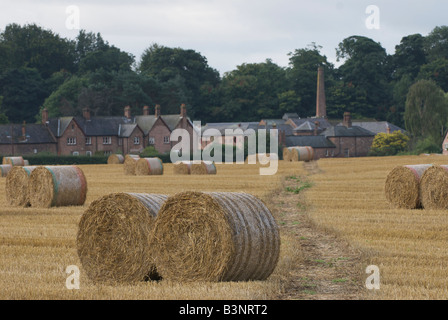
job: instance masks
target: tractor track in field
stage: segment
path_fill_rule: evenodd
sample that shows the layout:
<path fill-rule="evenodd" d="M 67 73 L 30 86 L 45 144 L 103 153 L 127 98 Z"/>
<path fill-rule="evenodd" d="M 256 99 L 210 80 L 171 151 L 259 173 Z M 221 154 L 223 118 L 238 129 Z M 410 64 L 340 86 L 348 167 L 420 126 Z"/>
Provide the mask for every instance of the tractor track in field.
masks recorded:
<path fill-rule="evenodd" d="M 349 246 L 346 242 L 342 240 L 335 235 L 318 227 L 312 220 L 310 213 L 313 209 L 311 204 L 306 204 L 306 189 L 312 187 L 307 176 L 290 176 L 284 178 L 280 189 L 271 194 L 270 199 L 273 210 L 280 227 L 280 232 L 288 235 L 288 239 L 293 239 L 298 242 L 298 256 L 283 284 L 284 290 L 276 299 L 281 300 L 362 300 L 366 291 L 364 284 L 366 276 L 362 269 L 362 254 Z"/>

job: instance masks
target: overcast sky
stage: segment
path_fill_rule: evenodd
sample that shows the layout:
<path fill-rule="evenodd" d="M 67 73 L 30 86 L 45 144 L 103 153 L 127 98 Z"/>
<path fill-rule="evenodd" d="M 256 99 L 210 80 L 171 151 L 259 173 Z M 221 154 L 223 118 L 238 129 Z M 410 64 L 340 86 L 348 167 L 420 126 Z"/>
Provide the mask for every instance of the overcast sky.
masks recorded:
<path fill-rule="evenodd" d="M 100 32 L 104 39 L 122 50 L 133 54 L 138 62 L 144 50 L 154 43 L 171 47 L 178 47 L 195 50 L 207 58 L 209 65 L 222 73 L 233 70 L 240 64 L 262 62 L 269 58 L 281 66 L 287 66 L 289 61 L 288 53 L 301 48 L 306 48 L 312 41 L 323 47 L 321 51 L 329 60 L 337 65 L 335 49 L 344 38 L 354 35 L 366 36 L 381 43 L 390 54 L 394 53 L 395 45 L 399 44 L 402 37 L 416 33 L 427 35 L 434 27 L 448 24 L 448 0 L 388 0 L 315 0 L 311 1 L 289 0 L 120 0 L 57 0 L 0 0 L 0 30 L 10 23 L 26 24 L 35 23 L 64 37 L 74 39 L 78 33 L 78 28 L 96 33 Z M 365 12 L 370 5 L 376 6 L 376 10 Z"/>

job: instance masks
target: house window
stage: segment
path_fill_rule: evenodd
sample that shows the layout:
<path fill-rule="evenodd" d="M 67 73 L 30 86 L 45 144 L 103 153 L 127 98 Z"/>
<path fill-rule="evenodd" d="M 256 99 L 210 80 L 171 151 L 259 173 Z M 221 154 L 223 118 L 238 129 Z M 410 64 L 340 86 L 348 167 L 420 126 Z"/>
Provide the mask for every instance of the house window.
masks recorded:
<path fill-rule="evenodd" d="M 112 143 L 111 141 L 111 137 L 103 137 L 103 143 L 104 145 L 108 145 Z"/>
<path fill-rule="evenodd" d="M 134 137 L 134 145 L 139 145 L 140 143 L 140 137 Z"/>
<path fill-rule="evenodd" d="M 448 143 L 446 144 L 445 145 L 445 150 L 448 150 Z"/>
<path fill-rule="evenodd" d="M 346 157 L 350 157 L 350 152 L 348 148 L 344 149 L 345 158 Z"/>
<path fill-rule="evenodd" d="M 170 136 L 164 136 L 164 142 L 165 144 L 169 144 L 170 142 Z"/>
<path fill-rule="evenodd" d="M 329 157 L 329 150 L 327 148 L 326 153 L 326 157 Z"/>
<path fill-rule="evenodd" d="M 149 137 L 149 145 L 154 145 L 155 143 L 155 138 L 153 137 Z"/>
<path fill-rule="evenodd" d="M 92 154 L 92 151 L 86 151 L 86 156 L 90 156 L 91 158 Z"/>
<path fill-rule="evenodd" d="M 76 145 L 76 138 L 67 138 L 67 145 Z"/>
<path fill-rule="evenodd" d="M 37 154 L 38 150 L 36 149 L 33 150 L 34 154 Z"/>
<path fill-rule="evenodd" d="M 123 138 L 119 138 L 118 141 L 118 145 L 121 146 L 123 145 Z"/>
<path fill-rule="evenodd" d="M 85 144 L 87 145 L 91 145 L 92 143 L 91 137 L 86 137 L 85 140 Z"/>
<path fill-rule="evenodd" d="M 71 154 L 74 156 L 79 156 L 79 152 L 77 151 L 75 151 Z"/>

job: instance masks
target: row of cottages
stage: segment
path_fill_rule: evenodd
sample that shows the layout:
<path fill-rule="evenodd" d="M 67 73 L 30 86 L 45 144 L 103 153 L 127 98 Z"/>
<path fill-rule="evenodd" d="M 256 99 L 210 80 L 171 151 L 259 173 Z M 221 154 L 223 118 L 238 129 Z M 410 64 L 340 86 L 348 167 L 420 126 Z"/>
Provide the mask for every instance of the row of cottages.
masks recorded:
<path fill-rule="evenodd" d="M 287 113 L 280 119 L 262 119 L 261 121 L 253 123 L 209 123 L 203 128 L 203 132 L 211 128 L 217 129 L 224 133 L 226 129 L 233 129 L 240 126 L 243 130 L 250 129 L 278 129 L 278 133 L 279 145 L 284 147 L 305 146 L 314 147 L 316 160 L 322 158 L 363 157 L 368 155 L 374 138 L 379 132 L 390 133 L 397 131 L 405 132 L 404 130 L 386 121 L 353 121 L 349 112 L 344 113 L 344 119 L 331 119 L 327 118 L 323 68 L 318 68 L 318 79 L 316 103 L 316 115 L 313 117 L 302 118 L 296 113 Z M 203 143 L 203 147 L 210 142 L 210 138 Z M 230 143 L 233 141 L 226 141 L 222 140 L 222 143 Z M 448 149 L 448 139 L 447 141 L 447 151 Z"/>
<path fill-rule="evenodd" d="M 156 105 L 152 115 L 148 106 L 143 107 L 143 115 L 132 116 L 130 106 L 125 106 L 123 117 L 104 116 L 100 117 L 92 116 L 89 108 L 84 108 L 82 116 L 49 118 L 47 109 L 42 109 L 42 124 L 0 125 L 0 154 L 5 155 L 21 155 L 42 152 L 48 152 L 60 155 L 86 155 L 91 156 L 97 153 L 108 155 L 113 153 L 132 154 L 139 154 L 146 146 L 153 146 L 160 153 L 168 153 L 177 142 L 172 142 L 170 138 L 171 132 L 176 129 L 186 129 L 192 138 L 193 125 L 187 114 L 186 105 L 181 105 L 179 114 L 169 115 L 162 115 L 160 105 Z"/>

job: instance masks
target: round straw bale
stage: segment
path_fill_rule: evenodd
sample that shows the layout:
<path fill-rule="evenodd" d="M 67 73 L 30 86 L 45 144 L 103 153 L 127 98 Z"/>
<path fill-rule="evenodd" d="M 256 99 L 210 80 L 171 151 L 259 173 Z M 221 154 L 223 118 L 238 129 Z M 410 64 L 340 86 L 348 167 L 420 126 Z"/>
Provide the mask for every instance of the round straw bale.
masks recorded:
<path fill-rule="evenodd" d="M 311 147 L 292 147 L 291 150 L 291 161 L 310 161 L 314 159 L 314 149 Z"/>
<path fill-rule="evenodd" d="M 191 173 L 191 168 L 192 162 L 190 161 L 182 161 L 180 162 L 176 162 L 173 166 L 173 170 L 174 174 L 182 174 L 187 175 Z"/>
<path fill-rule="evenodd" d="M 30 166 L 29 160 L 24 159 L 24 166 Z"/>
<path fill-rule="evenodd" d="M 113 193 L 99 198 L 92 202 L 80 219 L 77 236 L 77 252 L 83 267 L 90 279 L 95 282 L 133 282 L 159 278 L 155 266 L 153 254 L 155 250 L 149 245 L 155 219 L 161 206 L 166 199 L 166 195 L 130 193 Z"/>
<path fill-rule="evenodd" d="M 425 171 L 421 178 L 420 185 L 420 191 L 422 207 L 426 209 L 441 209 L 443 210 L 448 209 L 448 165 L 434 165 Z"/>
<path fill-rule="evenodd" d="M 124 156 L 120 154 L 112 154 L 108 157 L 107 164 L 123 164 L 124 162 Z"/>
<path fill-rule="evenodd" d="M 0 165 L 1 178 L 2 177 L 6 177 L 11 170 L 13 166 L 9 164 L 4 164 Z"/>
<path fill-rule="evenodd" d="M 235 281 L 264 280 L 272 273 L 278 262 L 280 246 L 279 229 L 271 213 L 262 201 L 251 195 L 244 193 L 222 193 L 182 192 L 168 198 L 161 208 L 155 222 L 152 245 L 156 254 L 157 269 L 162 278 L 177 281 Z"/>
<path fill-rule="evenodd" d="M 159 158 L 141 158 L 137 161 L 135 171 L 136 175 L 163 175 L 163 164 L 161 159 Z"/>
<path fill-rule="evenodd" d="M 36 166 L 28 166 L 20 167 L 22 166 L 17 166 L 12 168 L 6 179 L 5 192 L 7 201 L 10 205 L 17 206 L 25 207 L 30 206 L 28 186 L 29 178 L 33 170 L 37 168 Z"/>
<path fill-rule="evenodd" d="M 45 208 L 52 207 L 76 205 L 83 205 L 85 201 L 87 193 L 87 182 L 83 172 L 78 166 L 42 166 L 32 170 L 29 180 L 28 188 L 30 203 L 32 207 L 41 207 Z"/>
<path fill-rule="evenodd" d="M 291 152 L 290 148 L 283 148 L 283 160 L 287 161 L 291 161 Z"/>
<path fill-rule="evenodd" d="M 198 175 L 216 174 L 217 172 L 214 162 L 210 161 L 201 161 L 201 163 L 196 163 L 198 164 L 192 163 L 191 166 L 191 174 Z"/>
<path fill-rule="evenodd" d="M 135 175 L 135 170 L 137 161 L 141 158 L 137 155 L 129 155 L 129 154 L 125 156 L 124 165 L 124 171 L 125 175 Z"/>
<path fill-rule="evenodd" d="M 390 204 L 397 208 L 414 209 L 421 208 L 420 183 L 421 178 L 425 171 L 433 165 L 428 164 L 424 164 L 422 165 L 412 165 L 398 166 L 392 169 L 387 176 L 385 184 L 385 194 L 386 198 Z"/>
<path fill-rule="evenodd" d="M 4 157 L 3 160 L 3 164 L 9 164 L 13 166 L 24 166 L 24 161 L 23 157 L 19 156 L 20 157 Z"/>

